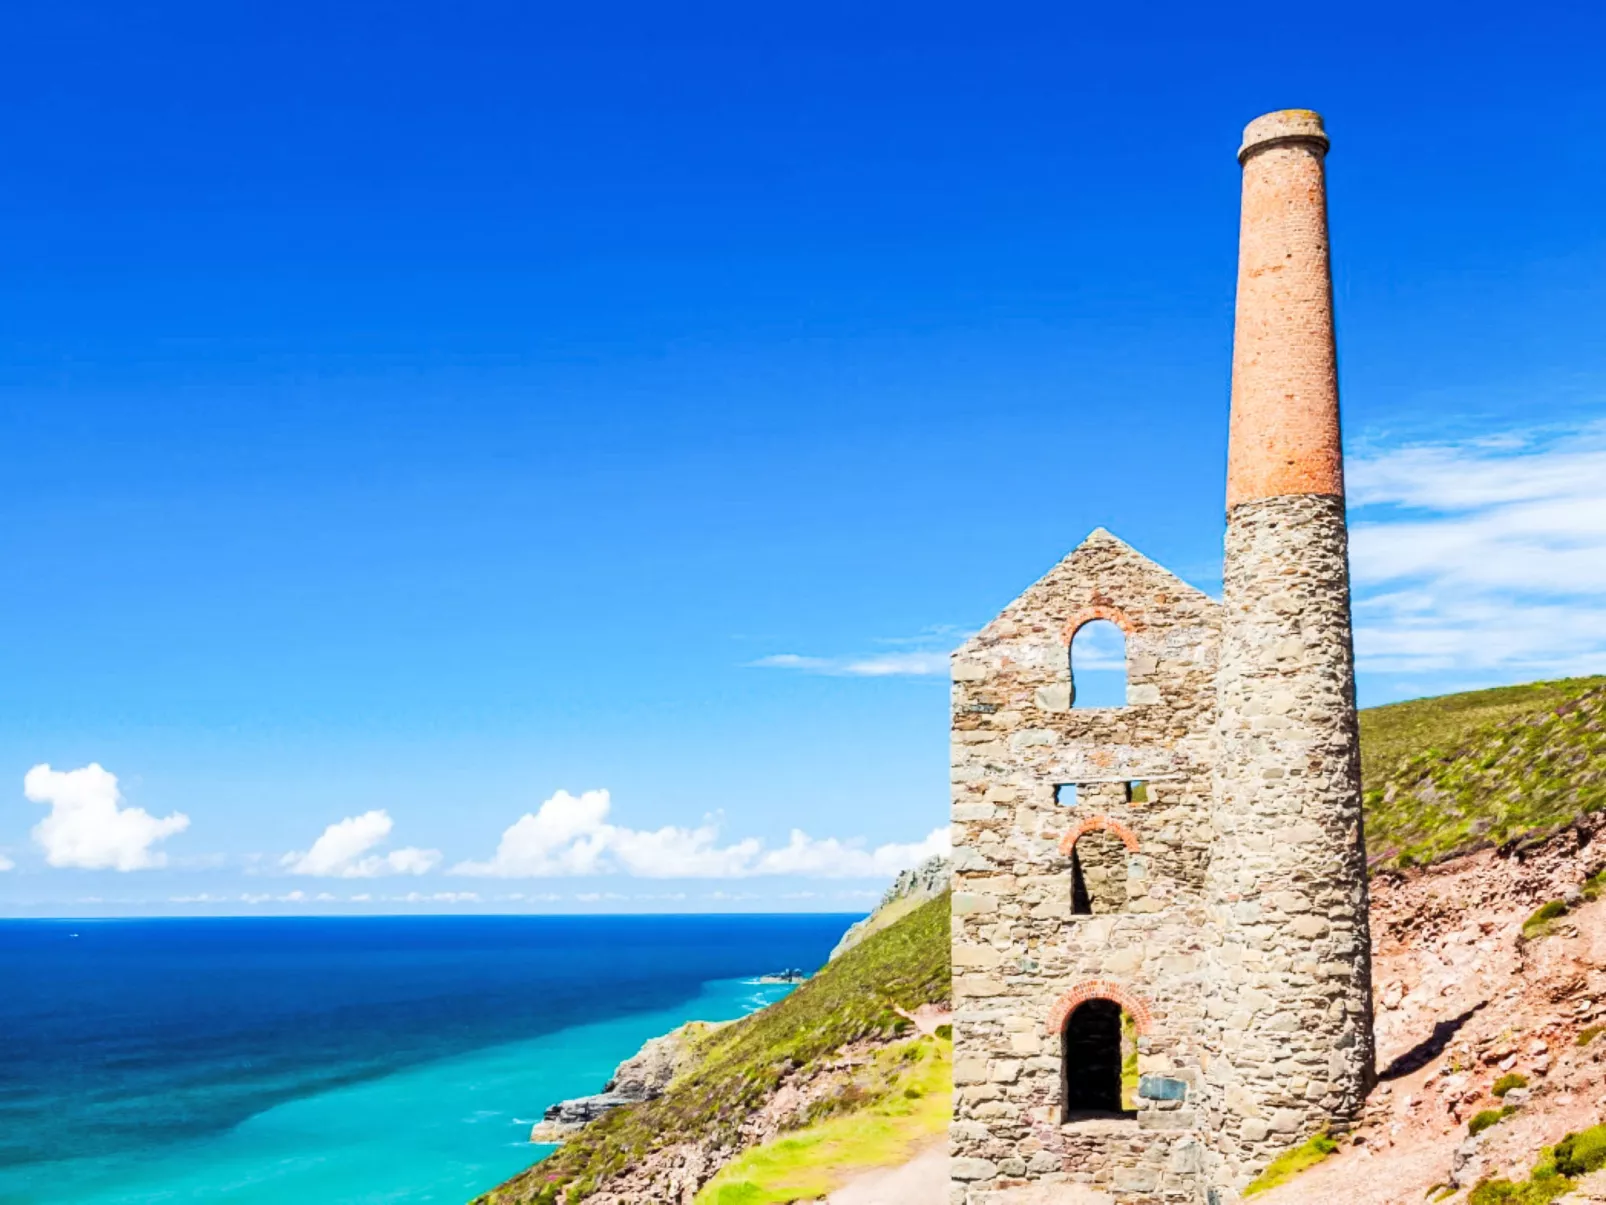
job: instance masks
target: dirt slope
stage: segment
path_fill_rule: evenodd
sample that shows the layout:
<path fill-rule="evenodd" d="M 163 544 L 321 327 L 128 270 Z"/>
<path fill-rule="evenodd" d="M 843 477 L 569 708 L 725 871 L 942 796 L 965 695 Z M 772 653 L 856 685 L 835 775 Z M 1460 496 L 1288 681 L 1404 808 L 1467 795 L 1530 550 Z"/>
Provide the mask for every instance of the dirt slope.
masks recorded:
<path fill-rule="evenodd" d="M 1579 1034 L 1606 1022 L 1606 896 L 1589 902 L 1581 892 L 1587 877 L 1606 866 L 1606 826 L 1595 816 L 1536 848 L 1502 854 L 1489 849 L 1424 870 L 1380 877 L 1373 886 L 1374 975 L 1381 1080 L 1353 1143 L 1285 1185 L 1255 1199 L 1268 1205 L 1334 1201 L 1335 1205 L 1420 1205 L 1437 1185 L 1434 1200 L 1466 1201 L 1469 1188 L 1489 1177 L 1525 1180 L 1543 1148 L 1572 1132 L 1606 1121 L 1606 1033 L 1580 1046 Z M 1469 1141 L 1467 1122 L 1479 1112 L 1518 1101 L 1514 1113 Z M 1565 914 L 1524 934 L 1525 922 L 1549 900 L 1577 901 Z M 1526 1076 L 1528 1087 L 1500 1100 L 1490 1094 L 1496 1080 L 1510 1072 Z"/>

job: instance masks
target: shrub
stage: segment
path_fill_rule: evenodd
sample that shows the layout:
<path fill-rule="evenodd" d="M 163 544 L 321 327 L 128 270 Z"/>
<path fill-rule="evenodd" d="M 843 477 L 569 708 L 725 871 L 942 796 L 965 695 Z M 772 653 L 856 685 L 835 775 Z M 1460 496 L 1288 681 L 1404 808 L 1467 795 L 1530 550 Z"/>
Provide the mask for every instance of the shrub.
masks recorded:
<path fill-rule="evenodd" d="M 1498 1109 L 1490 1109 L 1481 1111 L 1469 1120 L 1468 1131 L 1470 1135 L 1475 1136 L 1490 1128 L 1517 1111 L 1515 1106 L 1508 1105 Z"/>
<path fill-rule="evenodd" d="M 1529 917 L 1522 927 L 1522 935 L 1526 938 L 1532 940 L 1543 936 L 1549 932 L 1551 922 L 1563 915 L 1569 910 L 1565 901 L 1557 899 L 1545 903 Z"/>
<path fill-rule="evenodd" d="M 1606 1166 L 1606 1125 L 1599 1125 L 1580 1132 L 1569 1134 L 1554 1146 L 1552 1156 L 1556 1172 L 1565 1177 L 1582 1176 Z"/>
<path fill-rule="evenodd" d="M 1596 1037 L 1606 1030 L 1606 1025 L 1593 1025 L 1584 1029 L 1577 1035 L 1576 1044 L 1581 1047 L 1587 1045 Z"/>
<path fill-rule="evenodd" d="M 1512 1090 L 1526 1087 L 1529 1081 L 1525 1075 L 1513 1072 L 1503 1075 L 1496 1081 L 1491 1090 L 1493 1096 L 1503 1098 Z"/>
<path fill-rule="evenodd" d="M 1533 1179 L 1520 1183 L 1503 1180 L 1484 1181 L 1474 1188 L 1468 1199 L 1468 1205 L 1546 1205 L 1573 1189 L 1573 1183 L 1558 1176 L 1544 1179 Z"/>

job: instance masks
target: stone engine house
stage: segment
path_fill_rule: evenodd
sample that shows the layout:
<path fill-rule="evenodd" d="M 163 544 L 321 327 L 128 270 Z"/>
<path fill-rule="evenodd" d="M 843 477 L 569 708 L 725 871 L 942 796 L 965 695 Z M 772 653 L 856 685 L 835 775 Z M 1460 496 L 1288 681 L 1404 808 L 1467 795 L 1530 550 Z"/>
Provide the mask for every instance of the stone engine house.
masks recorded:
<path fill-rule="evenodd" d="M 1229 1205 L 1279 1151 L 1354 1118 L 1373 1080 L 1370 956 L 1324 172 L 1328 139 L 1316 113 L 1288 109 L 1251 122 L 1239 154 L 1244 176 L 1228 466 L 1224 600 L 1215 601 L 1100 528 L 953 655 L 953 728 L 955 1082 L 951 1205 L 1053 1202 L 1079 1184 L 1126 1205 L 1166 1202 Z M 1095 620 L 1116 624 L 1125 638 L 1125 706 L 1078 707 L 1073 639 Z"/>

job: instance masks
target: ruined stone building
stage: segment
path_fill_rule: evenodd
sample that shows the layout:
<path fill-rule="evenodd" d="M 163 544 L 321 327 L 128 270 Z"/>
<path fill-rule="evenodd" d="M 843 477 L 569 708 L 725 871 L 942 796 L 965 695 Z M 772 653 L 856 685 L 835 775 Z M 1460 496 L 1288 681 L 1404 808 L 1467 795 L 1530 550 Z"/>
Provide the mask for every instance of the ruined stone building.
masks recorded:
<path fill-rule="evenodd" d="M 1088 1184 L 1121 1201 L 1229 1205 L 1278 1152 L 1354 1117 L 1374 1077 L 1367 905 L 1324 172 L 1328 141 L 1319 115 L 1298 109 L 1264 115 L 1245 129 L 1240 254 L 1231 395 L 1223 601 L 1215 601 L 1100 528 L 954 654 L 952 730 L 954 869 L 955 1111 L 951 1129 L 952 1205 L 1054 1200 L 1051 1184 Z M 1078 708 L 1071 642 L 1082 625 L 1102 619 L 1125 633 L 1126 706 Z"/>

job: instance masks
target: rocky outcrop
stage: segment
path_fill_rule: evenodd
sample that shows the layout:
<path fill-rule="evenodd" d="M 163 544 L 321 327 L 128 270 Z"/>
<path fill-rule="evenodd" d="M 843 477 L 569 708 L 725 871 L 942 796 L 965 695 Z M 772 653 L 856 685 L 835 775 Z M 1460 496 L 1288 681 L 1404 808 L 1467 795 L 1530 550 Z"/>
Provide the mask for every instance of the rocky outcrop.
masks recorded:
<path fill-rule="evenodd" d="M 580 1128 L 615 1108 L 649 1100 L 661 1095 L 692 1059 L 694 1039 L 716 1027 L 712 1022 L 692 1022 L 670 1033 L 650 1040 L 634 1055 L 619 1065 L 602 1093 L 560 1102 L 547 1109 L 542 1120 L 532 1128 L 530 1142 L 545 1144 L 560 1143 Z"/>
<path fill-rule="evenodd" d="M 937 897 L 948 889 L 952 870 L 951 860 L 941 856 L 933 856 L 916 867 L 901 873 L 869 916 L 850 927 L 829 957 L 833 961 L 874 933 L 888 926 L 920 904 Z"/>

